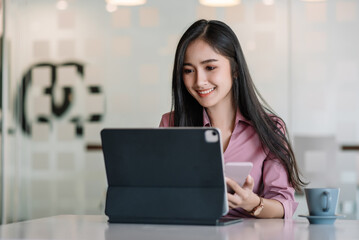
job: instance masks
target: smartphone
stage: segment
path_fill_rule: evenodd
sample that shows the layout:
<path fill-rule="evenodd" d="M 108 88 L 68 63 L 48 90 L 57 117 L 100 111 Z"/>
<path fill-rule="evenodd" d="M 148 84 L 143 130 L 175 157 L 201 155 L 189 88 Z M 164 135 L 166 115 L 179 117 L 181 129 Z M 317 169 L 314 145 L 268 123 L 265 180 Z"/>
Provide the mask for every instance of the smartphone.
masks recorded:
<path fill-rule="evenodd" d="M 253 163 L 249 162 L 228 162 L 230 163 L 226 163 L 224 167 L 224 172 L 225 176 L 235 181 L 242 187 L 253 166 Z"/>

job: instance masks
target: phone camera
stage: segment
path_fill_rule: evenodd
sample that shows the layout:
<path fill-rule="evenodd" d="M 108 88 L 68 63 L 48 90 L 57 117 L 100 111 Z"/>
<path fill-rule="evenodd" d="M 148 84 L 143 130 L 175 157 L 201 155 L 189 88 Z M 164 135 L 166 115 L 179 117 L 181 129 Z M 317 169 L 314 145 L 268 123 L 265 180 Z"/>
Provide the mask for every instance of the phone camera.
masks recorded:
<path fill-rule="evenodd" d="M 212 135 L 215 136 L 218 134 L 214 131 L 212 131 Z"/>

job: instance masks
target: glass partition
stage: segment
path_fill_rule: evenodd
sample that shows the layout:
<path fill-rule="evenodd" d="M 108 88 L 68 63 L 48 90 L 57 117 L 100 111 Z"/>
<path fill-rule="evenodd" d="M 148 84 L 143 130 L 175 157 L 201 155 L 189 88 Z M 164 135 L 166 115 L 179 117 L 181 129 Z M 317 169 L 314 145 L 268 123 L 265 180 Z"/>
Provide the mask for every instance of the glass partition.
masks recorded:
<path fill-rule="evenodd" d="M 306 134 L 337 134 L 341 142 L 359 143 L 359 122 L 354 120 L 359 116 L 358 81 L 358 49 L 355 45 L 358 34 L 353 31 L 358 25 L 358 5 L 355 1 L 330 1 L 322 3 L 312 3 L 300 1 L 282 1 L 242 0 L 239 5 L 231 7 L 205 7 L 196 0 L 173 1 L 163 0 L 148 0 L 145 5 L 127 7 L 123 6 L 106 6 L 105 0 L 5 0 L 5 33 L 3 47 L 3 129 L 2 133 L 3 151 L 3 223 L 62 214 L 103 214 L 105 195 L 107 186 L 99 133 L 104 127 L 157 127 L 163 113 L 170 111 L 171 103 L 171 74 L 176 45 L 182 33 L 191 23 L 200 18 L 224 20 L 236 32 L 246 56 L 252 76 L 260 92 L 271 106 L 287 123 L 289 131 L 295 135 Z"/>

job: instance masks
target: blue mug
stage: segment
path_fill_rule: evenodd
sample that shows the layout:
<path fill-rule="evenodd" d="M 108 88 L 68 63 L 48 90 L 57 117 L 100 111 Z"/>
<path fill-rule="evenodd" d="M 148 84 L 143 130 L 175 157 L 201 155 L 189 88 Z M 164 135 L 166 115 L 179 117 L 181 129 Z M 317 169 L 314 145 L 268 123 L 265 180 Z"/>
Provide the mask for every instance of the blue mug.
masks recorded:
<path fill-rule="evenodd" d="M 338 202 L 338 198 L 340 190 L 339 188 L 305 188 L 305 192 L 307 204 L 309 210 L 309 214 L 312 216 L 334 216 L 335 214 Z"/>

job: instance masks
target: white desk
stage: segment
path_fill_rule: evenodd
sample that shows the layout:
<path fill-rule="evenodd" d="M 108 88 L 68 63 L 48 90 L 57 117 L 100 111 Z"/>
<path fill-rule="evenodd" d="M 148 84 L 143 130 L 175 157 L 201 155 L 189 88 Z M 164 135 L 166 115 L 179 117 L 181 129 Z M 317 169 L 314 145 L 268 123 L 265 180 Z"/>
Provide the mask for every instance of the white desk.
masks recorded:
<path fill-rule="evenodd" d="M 359 220 L 337 220 L 334 225 L 309 225 L 306 219 L 299 219 L 286 221 L 278 219 L 274 220 L 264 219 L 258 220 L 248 219 L 236 224 L 227 226 L 194 226 L 172 225 L 153 225 L 131 224 L 108 224 L 106 216 L 86 216 L 64 215 L 4 225 L 0 226 L 0 239 L 60 239 L 64 240 L 77 239 L 89 240 L 136 239 L 157 240 L 161 239 L 176 240 L 182 239 L 189 240 L 193 239 L 202 240 L 223 239 L 221 240 L 242 239 L 250 240 L 255 239 L 286 239 L 284 240 L 296 239 L 300 240 L 305 239 L 322 240 L 343 239 L 347 240 L 352 239 L 359 239 Z"/>

